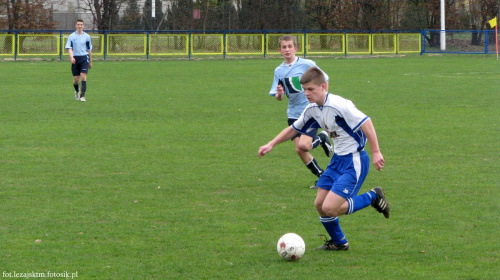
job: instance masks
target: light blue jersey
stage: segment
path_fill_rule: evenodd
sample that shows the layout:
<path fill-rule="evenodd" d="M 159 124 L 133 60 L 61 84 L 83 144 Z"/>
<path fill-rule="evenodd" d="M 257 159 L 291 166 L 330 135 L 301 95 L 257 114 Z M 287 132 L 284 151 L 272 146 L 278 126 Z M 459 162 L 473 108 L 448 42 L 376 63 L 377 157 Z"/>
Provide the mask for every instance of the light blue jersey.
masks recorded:
<path fill-rule="evenodd" d="M 305 96 L 300 81 L 301 76 L 308 69 L 313 66 L 317 67 L 315 62 L 311 60 L 302 58 L 297 58 L 295 62 L 288 64 L 284 62 L 275 69 L 273 83 L 269 95 L 275 96 L 277 92 L 277 87 L 280 83 L 283 86 L 285 93 L 289 100 L 287 111 L 288 118 L 298 119 L 309 102 Z M 324 73 L 326 81 L 329 79 L 328 74 Z"/>
<path fill-rule="evenodd" d="M 65 48 L 68 49 L 73 49 L 73 55 L 76 56 L 84 56 L 88 55 L 90 50 L 92 50 L 91 38 L 90 37 L 87 33 L 83 32 L 82 34 L 78 34 L 77 32 L 73 32 L 68 38 Z"/>

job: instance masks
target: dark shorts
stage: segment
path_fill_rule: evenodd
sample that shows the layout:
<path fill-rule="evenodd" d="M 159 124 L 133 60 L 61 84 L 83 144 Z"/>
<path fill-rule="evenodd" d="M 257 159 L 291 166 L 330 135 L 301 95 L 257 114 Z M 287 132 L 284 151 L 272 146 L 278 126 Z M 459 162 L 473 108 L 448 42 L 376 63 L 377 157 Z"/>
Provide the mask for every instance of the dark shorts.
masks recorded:
<path fill-rule="evenodd" d="M 305 135 L 307 135 L 314 139 L 316 137 L 318 130 L 317 128 L 311 128 L 313 129 L 309 129 Z M 289 126 L 293 124 L 297 119 L 289 118 L 288 119 L 288 124 Z M 297 133 L 291 140 L 293 141 L 295 138 L 300 137 L 301 133 Z"/>
<path fill-rule="evenodd" d="M 88 73 L 89 63 L 89 59 L 88 55 L 84 55 L 86 56 L 74 56 L 75 60 L 76 60 L 75 64 L 71 64 L 73 77 L 74 76 L 80 76 L 81 73 Z"/>

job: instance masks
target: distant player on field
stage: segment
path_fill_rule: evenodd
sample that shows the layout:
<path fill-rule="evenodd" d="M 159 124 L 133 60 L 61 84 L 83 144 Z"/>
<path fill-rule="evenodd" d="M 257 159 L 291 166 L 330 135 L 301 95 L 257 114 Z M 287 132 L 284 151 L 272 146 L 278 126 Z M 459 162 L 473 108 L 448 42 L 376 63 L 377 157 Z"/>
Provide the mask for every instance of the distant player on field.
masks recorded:
<path fill-rule="evenodd" d="M 91 52 L 92 48 L 91 39 L 89 35 L 83 31 L 84 27 L 84 23 L 82 19 L 78 19 L 75 26 L 77 30 L 69 36 L 65 47 L 68 51 L 72 65 L 73 82 L 75 99 L 85 102 L 86 101 L 85 96 L 87 85 L 87 75 L 88 71 L 92 66 L 92 57 Z M 80 78 L 81 80 L 81 89 L 79 90 Z"/>
<path fill-rule="evenodd" d="M 295 37 L 288 35 L 279 38 L 279 50 L 285 61 L 275 69 L 273 82 L 269 95 L 273 96 L 279 101 L 283 100 L 283 95 L 287 96 L 289 100 L 287 109 L 288 125 L 290 125 L 297 120 L 309 102 L 305 96 L 300 83 L 300 78 L 305 71 L 311 67 L 317 65 L 314 61 L 297 57 L 296 54 L 298 48 Z M 299 132 L 291 138 L 295 145 L 295 149 L 302 161 L 313 174 L 319 177 L 324 171 L 308 151 L 315 148 L 319 145 L 323 147 L 325 154 L 330 158 L 334 152 L 329 138 L 326 132 L 323 131 L 317 136 L 318 128 L 310 128 L 310 129 Z M 327 82 L 328 76 L 323 73 Z M 303 143 L 312 143 L 312 145 L 300 144 Z M 308 146 L 308 150 L 303 148 Z"/>
<path fill-rule="evenodd" d="M 325 244 L 316 249 L 320 250 L 348 250 L 349 244 L 339 224 L 339 216 L 353 213 L 371 205 L 388 219 L 390 207 L 386 200 L 384 192 L 380 187 L 376 187 L 361 195 L 357 194 L 368 173 L 370 162 L 370 158 L 364 149 L 367 139 L 370 146 L 375 167 L 379 172 L 384 166 L 384 159 L 379 147 L 376 132 L 370 118 L 360 111 L 351 101 L 327 92 L 323 71 L 313 66 L 303 74 L 300 80 L 306 96 L 310 102 L 299 118 L 290 126 L 285 129 L 266 145 L 260 147 L 258 154 L 260 158 L 270 152 L 274 146 L 294 137 L 297 132 L 303 133 L 311 128 L 323 128 L 332 137 L 334 145 L 334 154 L 330 163 L 317 182 L 318 190 L 315 202 L 315 206 L 320 216 L 321 221 L 332 240 L 326 240 Z"/>

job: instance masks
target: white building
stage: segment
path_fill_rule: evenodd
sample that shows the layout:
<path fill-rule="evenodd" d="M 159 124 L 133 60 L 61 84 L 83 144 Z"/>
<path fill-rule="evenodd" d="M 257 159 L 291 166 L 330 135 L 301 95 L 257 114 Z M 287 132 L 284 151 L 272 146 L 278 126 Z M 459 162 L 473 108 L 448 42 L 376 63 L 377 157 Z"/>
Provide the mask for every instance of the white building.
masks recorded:
<path fill-rule="evenodd" d="M 82 19 L 85 23 L 85 30 L 95 30 L 98 28 L 94 23 L 93 16 L 89 6 L 88 1 L 82 0 L 51 0 L 53 9 L 53 18 L 57 23 L 54 29 L 63 30 L 73 30 L 77 19 Z M 171 0 L 162 0 L 163 4 L 164 13 L 171 4 Z M 122 15 L 126 8 L 126 1 L 122 0 L 123 2 L 120 8 L 119 14 Z M 150 0 L 138 0 L 138 5 L 139 9 L 142 9 L 145 1 L 152 1 Z M 93 0 L 98 1 L 100 0 Z"/>

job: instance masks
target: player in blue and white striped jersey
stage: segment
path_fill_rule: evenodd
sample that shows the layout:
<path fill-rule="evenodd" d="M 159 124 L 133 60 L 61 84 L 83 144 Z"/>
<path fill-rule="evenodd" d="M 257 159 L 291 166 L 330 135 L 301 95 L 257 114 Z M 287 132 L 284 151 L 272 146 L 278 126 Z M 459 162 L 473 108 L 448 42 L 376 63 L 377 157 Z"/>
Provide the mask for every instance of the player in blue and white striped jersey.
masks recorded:
<path fill-rule="evenodd" d="M 321 250 L 348 250 L 349 244 L 339 224 L 339 216 L 353 213 L 371 205 L 388 219 L 390 207 L 386 200 L 384 192 L 381 187 L 376 187 L 361 195 L 357 195 L 368 173 L 370 162 L 370 158 L 364 149 L 367 140 L 370 145 L 373 163 L 376 169 L 380 171 L 384 166 L 385 162 L 379 146 L 375 129 L 370 118 L 358 109 L 350 100 L 328 93 L 326 87 L 326 81 L 321 70 L 315 67 L 310 67 L 302 76 L 300 81 L 304 89 L 305 95 L 310 103 L 305 109 L 297 121 L 285 129 L 272 140 L 260 148 L 258 153 L 260 157 L 270 152 L 274 146 L 291 138 L 298 132 L 303 133 L 312 128 L 322 128 L 332 137 L 334 146 L 334 154 L 330 163 L 317 182 L 318 190 L 314 205 L 320 215 L 320 220 L 331 238 L 323 245 L 317 248 Z"/>
<path fill-rule="evenodd" d="M 288 35 L 279 38 L 279 50 L 285 61 L 274 70 L 274 78 L 269 95 L 273 96 L 280 102 L 285 94 L 289 100 L 287 109 L 288 125 L 290 125 L 298 119 L 304 109 L 309 103 L 305 96 L 300 82 L 300 78 L 305 71 L 316 64 L 313 60 L 300 58 L 296 56 L 297 48 L 297 43 L 295 37 Z M 313 174 L 319 177 L 323 171 L 314 158 L 309 152 L 310 149 L 306 150 L 301 149 L 298 147 L 305 147 L 300 142 L 312 143 L 311 150 L 321 144 L 327 156 L 331 157 L 334 152 L 327 134 L 323 131 L 318 135 L 318 128 L 313 128 L 299 133 L 292 138 L 295 145 L 295 149 L 302 161 Z M 328 82 L 328 77 L 324 72 L 323 74 Z"/>
<path fill-rule="evenodd" d="M 84 27 L 84 23 L 82 19 L 78 19 L 75 26 L 77 30 L 69 36 L 65 48 L 68 50 L 72 66 L 73 81 L 75 100 L 86 101 L 85 96 L 87 85 L 87 75 L 88 71 L 92 66 L 92 56 L 91 52 L 92 48 L 91 39 L 87 33 L 83 31 Z M 80 78 L 81 80 L 81 89 L 79 90 Z"/>

